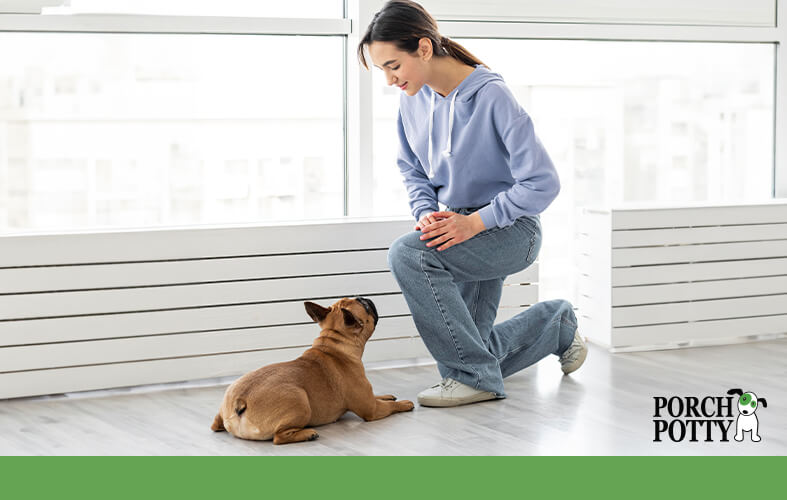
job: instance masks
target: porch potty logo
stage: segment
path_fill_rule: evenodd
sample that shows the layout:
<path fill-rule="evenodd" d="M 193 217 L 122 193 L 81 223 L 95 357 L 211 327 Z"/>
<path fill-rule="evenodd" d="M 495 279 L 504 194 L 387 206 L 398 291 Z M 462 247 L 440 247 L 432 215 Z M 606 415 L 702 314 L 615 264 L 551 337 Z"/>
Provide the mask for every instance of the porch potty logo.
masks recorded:
<path fill-rule="evenodd" d="M 681 442 L 687 438 L 691 442 L 703 441 L 708 442 L 717 441 L 728 442 L 730 430 L 735 423 L 734 440 L 739 442 L 744 440 L 746 432 L 750 433 L 751 440 L 755 442 L 761 441 L 758 431 L 758 420 L 755 413 L 760 407 L 767 408 L 767 401 L 751 392 L 745 392 L 736 388 L 727 391 L 728 396 L 707 396 L 701 399 L 693 396 L 685 397 L 654 397 L 655 411 L 653 420 L 655 436 L 653 442 L 659 442 L 668 439 L 674 442 Z M 737 395 L 737 418 L 733 414 L 733 402 L 735 398 L 731 395 Z"/>

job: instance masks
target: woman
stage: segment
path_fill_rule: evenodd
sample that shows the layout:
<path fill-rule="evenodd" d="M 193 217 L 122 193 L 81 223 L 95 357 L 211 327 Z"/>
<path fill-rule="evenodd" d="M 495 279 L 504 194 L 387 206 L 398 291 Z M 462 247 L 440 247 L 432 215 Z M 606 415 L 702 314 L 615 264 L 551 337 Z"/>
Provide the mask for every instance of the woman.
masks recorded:
<path fill-rule="evenodd" d="M 385 72 L 388 85 L 397 85 L 402 91 L 397 128 L 400 144 L 398 162 L 416 222 L 415 231 L 396 239 L 388 253 L 389 266 L 402 291 L 418 331 L 437 364 L 443 380 L 417 395 L 423 406 L 452 406 L 505 397 L 503 379 L 551 354 L 559 355 L 564 374 L 578 369 L 588 351 L 577 331 L 577 322 L 570 303 L 559 300 L 538 303 L 505 322 L 494 325 L 505 277 L 528 267 L 535 260 L 541 245 L 540 214 L 559 193 L 559 179 L 550 159 L 534 132 L 533 123 L 502 80 L 459 44 L 440 35 L 435 21 L 420 4 L 407 0 L 389 1 L 374 17 L 357 49 L 360 62 L 367 68 L 365 48 L 375 66 Z M 449 208 L 440 212 L 438 201 Z"/>

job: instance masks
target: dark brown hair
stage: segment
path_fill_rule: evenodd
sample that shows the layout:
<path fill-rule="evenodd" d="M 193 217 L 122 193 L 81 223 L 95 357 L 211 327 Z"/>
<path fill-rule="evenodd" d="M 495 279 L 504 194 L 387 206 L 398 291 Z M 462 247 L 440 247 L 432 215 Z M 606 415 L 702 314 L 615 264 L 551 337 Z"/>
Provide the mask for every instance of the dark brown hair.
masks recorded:
<path fill-rule="evenodd" d="M 427 38 L 431 41 L 434 56 L 439 57 L 449 56 L 471 66 L 479 64 L 487 66 L 461 45 L 454 41 L 440 35 L 435 19 L 419 4 L 410 0 L 390 0 L 374 16 L 358 46 L 358 58 L 365 68 L 369 68 L 364 53 L 364 48 L 375 41 L 386 42 L 394 42 L 399 50 L 405 51 L 410 54 L 416 53 L 420 39 Z"/>

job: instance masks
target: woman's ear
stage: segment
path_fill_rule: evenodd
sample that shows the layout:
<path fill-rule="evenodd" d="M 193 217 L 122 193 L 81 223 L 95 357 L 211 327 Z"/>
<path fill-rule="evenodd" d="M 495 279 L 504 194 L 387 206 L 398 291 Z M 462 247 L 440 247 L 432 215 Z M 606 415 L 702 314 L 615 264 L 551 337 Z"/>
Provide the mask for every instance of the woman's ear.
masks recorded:
<path fill-rule="evenodd" d="M 425 61 L 429 61 L 432 57 L 434 52 L 432 43 L 430 39 L 426 37 L 424 37 L 419 40 L 419 45 L 418 52 L 421 59 Z"/>

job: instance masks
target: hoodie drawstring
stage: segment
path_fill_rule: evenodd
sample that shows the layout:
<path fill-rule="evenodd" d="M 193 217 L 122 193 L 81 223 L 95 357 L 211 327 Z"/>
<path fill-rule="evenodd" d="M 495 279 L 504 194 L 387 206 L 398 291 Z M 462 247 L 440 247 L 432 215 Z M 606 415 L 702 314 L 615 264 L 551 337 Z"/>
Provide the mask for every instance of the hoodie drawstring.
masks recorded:
<path fill-rule="evenodd" d="M 432 155 L 433 149 L 433 140 L 432 140 L 434 116 L 435 98 L 435 93 L 433 90 L 431 98 L 431 106 L 429 118 L 428 137 L 429 135 L 428 152 L 429 166 L 430 170 L 429 175 L 430 179 L 434 176 L 433 159 Z M 446 148 L 442 153 L 445 156 L 451 156 L 452 154 L 451 138 L 454 119 L 455 106 L 455 102 L 458 92 L 455 92 L 451 100 L 449 112 L 448 134 Z"/>

